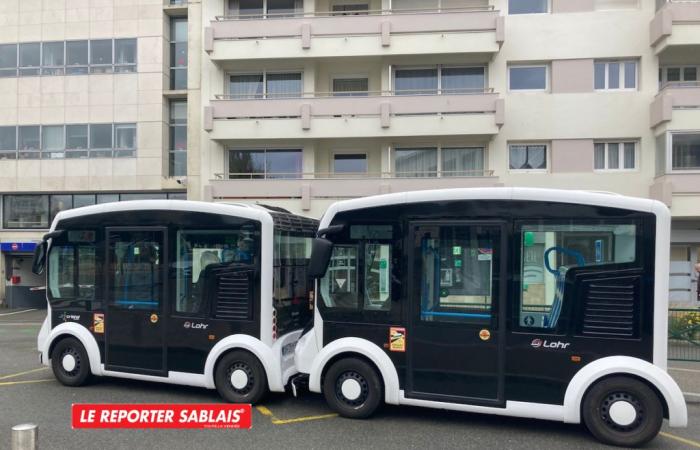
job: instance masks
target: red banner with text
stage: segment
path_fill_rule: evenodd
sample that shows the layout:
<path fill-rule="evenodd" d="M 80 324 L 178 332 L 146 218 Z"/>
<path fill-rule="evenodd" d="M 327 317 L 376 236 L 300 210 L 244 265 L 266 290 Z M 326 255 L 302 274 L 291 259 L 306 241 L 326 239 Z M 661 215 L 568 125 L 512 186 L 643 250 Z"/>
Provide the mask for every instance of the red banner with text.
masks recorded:
<path fill-rule="evenodd" d="M 72 427 L 92 429 L 99 428 L 167 428 L 171 429 L 214 428 L 250 429 L 252 425 L 251 414 L 251 405 L 247 404 L 72 404 Z"/>

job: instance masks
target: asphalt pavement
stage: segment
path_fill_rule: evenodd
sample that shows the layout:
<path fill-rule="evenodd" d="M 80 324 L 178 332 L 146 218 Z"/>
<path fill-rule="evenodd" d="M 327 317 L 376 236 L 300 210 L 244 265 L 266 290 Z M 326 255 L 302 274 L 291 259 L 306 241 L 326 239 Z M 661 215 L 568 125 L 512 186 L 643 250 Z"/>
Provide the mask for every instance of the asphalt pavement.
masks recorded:
<path fill-rule="evenodd" d="M 69 388 L 57 383 L 49 369 L 40 365 L 36 348 L 36 337 L 45 311 L 32 311 L 8 315 L 12 311 L 0 309 L 0 449 L 9 448 L 11 426 L 26 422 L 38 423 L 41 449 L 97 448 L 102 449 L 213 449 L 224 448 L 277 449 L 381 448 L 400 449 L 424 448 L 497 449 L 585 449 L 609 448 L 596 442 L 581 426 L 527 419 L 520 419 L 409 407 L 386 406 L 370 420 L 351 420 L 337 417 L 329 409 L 320 395 L 304 393 L 298 398 L 287 395 L 270 395 L 253 411 L 253 429 L 244 430 L 72 430 L 70 422 L 70 407 L 72 403 L 214 403 L 221 402 L 216 392 L 203 389 L 109 378 L 94 379 L 89 385 L 78 388 Z M 665 424 L 662 433 L 645 448 L 656 449 L 685 449 L 700 448 L 700 396 L 688 395 L 689 427 L 684 429 L 671 429 Z M 685 392 L 700 394 L 700 363 L 670 362 L 670 372 Z"/>

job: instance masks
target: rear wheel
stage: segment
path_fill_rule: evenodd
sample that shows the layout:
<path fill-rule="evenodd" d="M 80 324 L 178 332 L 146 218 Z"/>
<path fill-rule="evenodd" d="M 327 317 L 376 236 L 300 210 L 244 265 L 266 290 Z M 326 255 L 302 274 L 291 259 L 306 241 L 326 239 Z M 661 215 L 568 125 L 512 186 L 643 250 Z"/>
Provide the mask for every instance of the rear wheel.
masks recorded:
<path fill-rule="evenodd" d="M 265 371 L 261 363 L 255 356 L 248 352 L 240 350 L 236 350 L 226 354 L 218 363 L 215 374 L 215 383 L 217 390 L 223 399 L 232 403 L 249 403 L 253 404 L 259 402 L 267 392 L 267 381 Z"/>
<path fill-rule="evenodd" d="M 56 344 L 51 353 L 51 364 L 53 372 L 58 381 L 67 386 L 80 386 L 85 384 L 90 375 L 90 365 L 87 353 L 81 342 L 75 338 L 65 338 Z"/>
<path fill-rule="evenodd" d="M 353 418 L 366 418 L 373 414 L 381 403 L 383 395 L 382 381 L 374 368 L 364 360 L 357 358 L 347 358 L 335 362 L 326 372 L 323 384 L 323 393 L 330 407 L 344 417 Z"/>
<path fill-rule="evenodd" d="M 617 376 L 602 380 L 594 385 L 589 391 L 584 399 L 582 412 L 585 425 L 594 436 L 601 441 L 608 444 L 627 447 L 635 447 L 647 443 L 657 435 L 661 427 L 663 419 L 663 406 L 656 392 L 643 382 L 634 378 L 622 376 Z"/>

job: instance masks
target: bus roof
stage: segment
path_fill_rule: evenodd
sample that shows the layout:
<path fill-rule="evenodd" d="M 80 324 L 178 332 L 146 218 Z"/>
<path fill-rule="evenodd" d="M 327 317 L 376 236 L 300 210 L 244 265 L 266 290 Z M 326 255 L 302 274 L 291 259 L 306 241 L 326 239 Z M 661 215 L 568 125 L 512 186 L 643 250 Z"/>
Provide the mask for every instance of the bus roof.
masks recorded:
<path fill-rule="evenodd" d="M 613 193 L 576 190 L 510 187 L 486 187 L 484 188 L 463 188 L 416 191 L 379 195 L 361 198 L 339 201 L 331 205 L 322 219 L 321 227 L 327 226 L 335 215 L 340 212 L 384 206 L 415 203 L 466 200 L 511 200 L 536 201 L 593 205 L 661 214 L 668 214 L 668 208 L 661 202 L 654 200 L 625 196 Z"/>
<path fill-rule="evenodd" d="M 127 201 L 107 203 L 82 207 L 59 212 L 55 217 L 51 229 L 53 230 L 59 221 L 84 216 L 108 213 L 147 210 L 163 210 L 196 212 L 234 216 L 261 221 L 266 220 L 271 220 L 272 216 L 268 210 L 260 206 L 244 204 L 233 204 L 193 201 L 180 200 L 133 200 Z"/>

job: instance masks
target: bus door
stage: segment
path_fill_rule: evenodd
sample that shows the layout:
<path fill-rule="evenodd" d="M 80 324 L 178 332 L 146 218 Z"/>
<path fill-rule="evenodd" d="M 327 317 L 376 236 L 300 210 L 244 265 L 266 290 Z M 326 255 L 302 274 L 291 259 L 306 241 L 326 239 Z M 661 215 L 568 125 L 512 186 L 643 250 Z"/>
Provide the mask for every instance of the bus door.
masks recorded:
<path fill-rule="evenodd" d="M 107 237 L 106 270 L 107 303 L 106 320 L 106 369 L 111 370 L 156 375 L 165 375 L 165 321 L 163 315 L 165 308 L 166 263 L 165 244 L 166 229 L 161 227 L 133 228 L 108 227 L 106 231 Z"/>
<path fill-rule="evenodd" d="M 503 223 L 464 222 L 424 223 L 412 222 L 411 227 L 409 258 L 411 262 L 410 317 L 407 331 L 407 397 L 427 400 L 495 406 L 504 406 L 504 333 L 506 277 L 506 238 L 505 227 Z"/>

